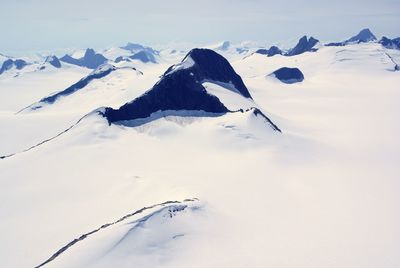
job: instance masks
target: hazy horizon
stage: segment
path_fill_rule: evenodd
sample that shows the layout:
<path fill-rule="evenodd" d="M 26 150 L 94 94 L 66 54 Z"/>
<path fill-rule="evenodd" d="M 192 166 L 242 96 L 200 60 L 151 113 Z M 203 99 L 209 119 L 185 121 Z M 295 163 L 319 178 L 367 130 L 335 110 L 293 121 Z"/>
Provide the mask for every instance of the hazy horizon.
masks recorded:
<path fill-rule="evenodd" d="M 384 35 L 392 38 L 400 36 L 400 2 L 393 0 L 384 0 L 379 2 L 358 0 L 350 2 L 342 0 L 326 3 L 314 0 L 304 1 L 291 0 L 284 5 L 271 1 L 250 0 L 250 1 L 207 0 L 200 2 L 188 2 L 180 0 L 174 0 L 167 3 L 157 0 L 145 3 L 125 0 L 115 0 L 111 6 L 106 0 L 92 1 L 70 1 L 30 0 L 8 1 L 1 0 L 4 13 L 0 18 L 1 25 L 8 25 L 1 30 L 0 54 L 11 54 L 36 51 L 52 51 L 60 49 L 93 47 L 100 48 L 124 44 L 130 42 L 153 45 L 184 42 L 205 44 L 226 40 L 236 42 L 251 40 L 266 44 L 273 44 L 289 40 L 296 40 L 303 35 L 313 36 L 322 41 L 340 41 L 353 35 L 363 28 L 369 28 L 379 38 Z"/>

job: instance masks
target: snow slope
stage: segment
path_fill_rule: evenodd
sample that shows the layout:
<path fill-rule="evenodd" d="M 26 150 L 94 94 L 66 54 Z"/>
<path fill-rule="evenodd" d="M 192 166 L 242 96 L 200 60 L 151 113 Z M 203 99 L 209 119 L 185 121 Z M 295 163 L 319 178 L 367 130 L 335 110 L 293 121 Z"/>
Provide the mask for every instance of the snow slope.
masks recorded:
<path fill-rule="evenodd" d="M 102 78 L 91 80 L 82 88 L 67 96 L 60 96 L 53 104 L 37 102 L 45 97 L 50 96 L 62 91 L 81 80 L 82 76 L 87 77 L 86 68 L 75 67 L 71 65 L 67 68 L 62 67 L 59 71 L 48 70 L 35 74 L 31 74 L 16 78 L 0 80 L 4 86 L 0 91 L 4 96 L 2 104 L 3 109 L 0 113 L 2 128 L 0 135 L 0 156 L 12 154 L 26 149 L 58 134 L 71 126 L 88 113 L 102 106 L 118 107 L 124 103 L 141 94 L 151 87 L 162 71 L 157 69 L 143 73 L 130 67 L 121 67 Z M 30 107 L 42 107 L 32 111 Z"/>
<path fill-rule="evenodd" d="M 40 265 L 76 238 L 131 214 L 122 221 L 99 230 L 73 245 L 44 267 L 331 267 L 398 267 L 400 263 L 398 252 L 400 245 L 399 187 L 400 129 L 398 122 L 400 92 L 398 88 L 400 77 L 386 53 L 399 59 L 398 51 L 383 49 L 379 44 L 370 43 L 339 47 L 322 47 L 316 52 L 289 57 L 267 57 L 257 54 L 232 62 L 234 69 L 242 78 L 257 106 L 263 108 L 282 129 L 282 133 L 274 131 L 252 112 L 228 113 L 219 117 L 194 117 L 168 116 L 137 127 L 110 124 L 98 113 L 91 113 L 64 134 L 31 150 L 0 160 L 0 235 L 2 242 L 0 256 L 3 267 L 32 267 Z M 237 99 L 237 94 L 213 83 L 204 82 L 205 89 L 233 107 L 253 104 L 250 99 Z M 282 67 L 298 67 L 306 78 L 301 84 L 283 84 L 267 75 Z M 56 124 L 58 114 L 50 111 L 42 117 L 55 119 L 49 125 Z M 148 83 L 157 81 L 155 74 L 147 79 Z M 14 121 L 9 113 L 0 119 Z M 179 201 L 173 204 L 157 205 L 168 201 Z M 132 215 L 145 207 L 153 207 Z M 162 74 L 161 68 L 152 72 Z M 10 103 L 8 107 L 21 106 Z"/>

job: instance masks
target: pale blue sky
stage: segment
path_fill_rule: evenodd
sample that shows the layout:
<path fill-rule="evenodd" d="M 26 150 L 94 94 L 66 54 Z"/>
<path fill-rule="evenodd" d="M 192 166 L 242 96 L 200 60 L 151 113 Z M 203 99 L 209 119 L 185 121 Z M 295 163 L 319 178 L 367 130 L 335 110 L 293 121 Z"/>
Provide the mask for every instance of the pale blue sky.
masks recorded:
<path fill-rule="evenodd" d="M 98 48 L 113 45 L 121 45 L 129 41 L 143 43 L 148 45 L 182 41 L 204 43 L 225 40 L 237 41 L 250 40 L 272 43 L 282 40 L 295 39 L 305 34 L 312 35 L 321 40 L 332 41 L 345 39 L 362 28 L 369 27 L 377 36 L 386 35 L 390 37 L 400 37 L 400 0 L 337 0 L 333 1 L 313 0 L 288 0 L 284 1 L 256 0 L 205 0 L 199 1 L 171 0 L 167 1 L 157 0 L 143 1 L 121 0 L 0 0 L 0 54 L 21 51 L 48 50 L 72 47 L 93 47 Z"/>

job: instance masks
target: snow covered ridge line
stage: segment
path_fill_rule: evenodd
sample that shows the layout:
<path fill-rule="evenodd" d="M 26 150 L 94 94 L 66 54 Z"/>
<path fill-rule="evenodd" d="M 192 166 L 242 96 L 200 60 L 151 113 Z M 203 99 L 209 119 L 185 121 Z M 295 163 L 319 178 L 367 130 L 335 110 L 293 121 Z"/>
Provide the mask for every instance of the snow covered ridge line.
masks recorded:
<path fill-rule="evenodd" d="M 142 208 L 126 215 L 113 222 L 104 224 L 96 229 L 86 233 L 74 239 L 63 247 L 57 251 L 49 258 L 40 264 L 34 267 L 36 268 L 40 268 L 54 260 L 75 244 L 84 240 L 90 236 L 96 233 L 113 225 L 123 222 L 136 215 L 141 214 L 148 211 L 152 209 L 157 209 L 157 210 L 148 214 L 133 222 L 137 226 L 144 223 L 154 215 L 168 209 L 169 216 L 172 217 L 174 213 L 183 211 L 189 207 L 196 208 L 200 208 L 200 204 L 195 205 L 200 201 L 196 198 L 192 198 L 190 199 L 185 199 L 182 201 L 167 201 Z"/>
<path fill-rule="evenodd" d="M 0 156 L 0 160 L 3 159 L 5 159 L 13 156 L 17 154 L 27 152 L 37 147 L 53 140 L 57 138 L 63 134 L 69 131 L 77 125 L 85 118 L 93 114 L 94 113 L 101 114 L 101 113 L 98 108 L 97 110 L 94 111 L 86 115 L 81 118 L 74 124 L 69 127 L 63 131 L 52 137 L 44 140 L 39 143 L 32 146 L 28 148 L 21 151 L 6 155 Z"/>
<path fill-rule="evenodd" d="M 393 57 L 386 52 L 384 52 L 385 54 L 395 66 L 394 65 L 394 70 L 392 71 L 400 71 L 400 66 L 393 58 Z"/>
<path fill-rule="evenodd" d="M 35 110 L 39 109 L 43 107 L 43 105 L 56 103 L 55 102 L 61 97 L 70 95 L 87 86 L 91 82 L 96 79 L 100 79 L 119 69 L 125 69 L 130 68 L 135 71 L 142 75 L 143 73 L 132 67 L 117 67 L 113 65 L 109 64 L 104 64 L 99 67 L 88 75 L 66 89 L 58 92 L 49 96 L 43 98 L 37 102 L 30 105 L 24 108 L 17 112 L 17 114 L 28 109 L 31 110 Z"/>
<path fill-rule="evenodd" d="M 241 109 L 233 111 L 228 110 L 227 112 L 221 113 L 216 113 L 208 112 L 200 110 L 170 110 L 158 111 L 145 118 L 140 118 L 129 120 L 122 120 L 114 122 L 108 122 L 110 126 L 112 124 L 127 126 L 128 127 L 135 127 L 143 125 L 156 120 L 170 116 L 189 117 L 217 117 L 225 115 L 227 113 L 247 113 L 251 112 L 254 116 L 259 117 L 259 116 L 275 131 L 282 133 L 281 129 L 258 108 L 252 107 L 248 109 Z M 59 137 L 72 129 L 77 125 L 85 118 L 94 114 L 99 115 L 107 119 L 105 112 L 107 108 L 99 108 L 89 113 L 81 118 L 74 124 L 58 134 L 50 138 L 44 140 L 39 143 L 21 151 L 6 155 L 0 155 L 0 160 L 8 158 L 13 156 L 17 154 L 27 152 L 55 139 Z"/>
<path fill-rule="evenodd" d="M 275 124 L 260 110 L 257 108 L 253 107 L 245 111 L 247 112 L 252 111 L 255 116 L 260 116 L 267 121 L 272 128 L 272 129 L 281 133 L 282 132 L 280 128 Z"/>

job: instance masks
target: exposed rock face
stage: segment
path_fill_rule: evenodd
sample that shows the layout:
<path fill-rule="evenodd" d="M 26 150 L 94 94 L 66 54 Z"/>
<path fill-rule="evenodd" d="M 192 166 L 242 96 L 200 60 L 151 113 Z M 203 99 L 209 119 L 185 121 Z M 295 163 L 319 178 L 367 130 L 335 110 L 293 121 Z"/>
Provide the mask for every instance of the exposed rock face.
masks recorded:
<path fill-rule="evenodd" d="M 255 52 L 256 53 L 268 56 L 269 57 L 276 55 L 281 55 L 283 54 L 282 50 L 281 50 L 276 46 L 272 46 L 268 49 L 260 49 Z"/>
<path fill-rule="evenodd" d="M 86 86 L 93 80 L 102 78 L 106 76 L 117 69 L 115 66 L 111 65 L 104 65 L 97 69 L 87 76 L 83 78 L 76 83 L 64 90 L 44 98 L 39 101 L 38 104 L 35 104 L 30 107 L 33 110 L 41 108 L 43 103 L 50 104 L 56 102 L 58 98 L 72 94 L 77 91 L 85 87 Z"/>
<path fill-rule="evenodd" d="M 277 79 L 284 83 L 289 84 L 301 82 L 304 80 L 304 76 L 302 72 L 297 68 L 293 68 L 283 67 L 273 72 L 271 75 L 275 76 Z"/>
<path fill-rule="evenodd" d="M 28 65 L 29 64 L 25 61 L 20 59 L 12 60 L 14 59 L 9 59 L 5 61 L 4 61 L 1 68 L 0 69 L 0 75 L 6 71 L 7 71 L 13 68 L 14 67 L 18 70 L 20 70 L 24 68 L 24 67 Z"/>
<path fill-rule="evenodd" d="M 159 81 L 151 89 L 141 96 L 126 104 L 118 109 L 106 108 L 104 114 L 110 123 L 120 121 L 146 118 L 155 112 L 164 111 L 200 111 L 208 113 L 222 114 L 230 112 L 219 99 L 215 96 L 208 94 L 202 83 L 208 81 L 224 83 L 229 83 L 235 90 L 239 94 L 246 98 L 251 98 L 250 94 L 239 75 L 234 71 L 232 67 L 226 59 L 212 50 L 206 49 L 192 49 L 186 56 L 180 64 L 172 66 L 167 70 Z"/>
<path fill-rule="evenodd" d="M 304 37 L 300 38 L 296 46 L 293 48 L 287 53 L 285 54 L 288 56 L 293 56 L 301 54 L 305 52 L 313 52 L 317 50 L 315 47 L 315 45 L 320 41 L 312 37 L 308 38 L 306 37 L 308 36 L 302 36 Z"/>
<path fill-rule="evenodd" d="M 56 56 L 49 56 L 45 59 L 45 63 L 48 63 L 52 65 L 53 67 L 57 68 L 61 68 L 61 64 L 59 60 Z"/>
<path fill-rule="evenodd" d="M 346 40 L 347 43 L 363 43 L 367 42 L 376 41 L 377 39 L 374 34 L 370 31 L 371 30 L 367 28 L 362 30 L 357 34 L 357 35 L 350 38 L 351 39 Z"/>
<path fill-rule="evenodd" d="M 92 49 L 88 48 L 85 53 L 83 58 L 77 59 L 76 59 L 68 55 L 63 56 L 60 60 L 67 63 L 76 65 L 84 67 L 91 69 L 95 69 L 101 65 L 107 62 L 107 59 L 102 55 L 97 53 Z"/>
<path fill-rule="evenodd" d="M 358 34 L 344 41 L 340 42 L 329 43 L 324 46 L 344 46 L 350 44 L 365 43 L 375 41 L 377 40 L 374 34 L 367 28 L 362 30 L 358 33 Z"/>
<path fill-rule="evenodd" d="M 400 38 L 390 39 L 384 36 L 384 38 L 383 36 L 379 42 L 379 43 L 386 48 L 391 49 L 396 49 L 400 50 Z"/>

